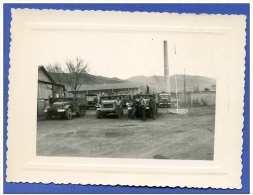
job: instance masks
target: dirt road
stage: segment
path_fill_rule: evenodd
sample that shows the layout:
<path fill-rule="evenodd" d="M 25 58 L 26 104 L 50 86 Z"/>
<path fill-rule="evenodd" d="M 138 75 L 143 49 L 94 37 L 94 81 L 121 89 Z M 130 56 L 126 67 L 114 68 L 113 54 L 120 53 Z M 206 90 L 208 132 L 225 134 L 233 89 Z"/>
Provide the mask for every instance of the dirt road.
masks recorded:
<path fill-rule="evenodd" d="M 167 114 L 167 108 L 159 109 L 159 115 L 157 120 L 148 119 L 144 122 L 140 120 L 128 120 L 126 110 L 124 110 L 124 117 L 120 120 L 112 117 L 104 119 L 96 119 L 94 110 L 88 110 L 85 116 L 80 118 L 74 116 L 72 120 L 55 119 L 50 121 L 43 120 L 39 120 L 37 124 L 37 155 L 42 156 L 57 156 L 80 157 L 116 157 L 125 158 L 178 159 L 201 160 L 212 160 L 214 147 L 214 124 L 215 108 L 197 108 L 189 108 L 191 114 L 187 115 L 179 115 Z"/>

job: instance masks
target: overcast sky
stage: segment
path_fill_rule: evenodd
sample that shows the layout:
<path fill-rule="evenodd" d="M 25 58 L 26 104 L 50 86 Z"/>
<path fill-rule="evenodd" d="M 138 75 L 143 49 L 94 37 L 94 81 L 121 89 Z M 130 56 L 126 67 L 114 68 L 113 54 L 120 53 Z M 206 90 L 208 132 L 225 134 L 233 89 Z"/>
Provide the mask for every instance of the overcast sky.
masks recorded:
<path fill-rule="evenodd" d="M 73 59 L 77 56 L 85 60 L 89 64 L 90 74 L 99 75 L 109 77 L 117 77 L 121 79 L 126 79 L 133 76 L 142 75 L 147 76 L 164 74 L 163 41 L 167 39 L 168 45 L 168 49 L 169 67 L 170 75 L 176 74 L 182 74 L 186 69 L 186 74 L 204 76 L 215 78 L 219 77 L 218 71 L 226 62 L 226 45 L 225 38 L 222 34 L 206 33 L 159 33 L 149 32 L 145 33 L 139 32 L 128 32 L 112 31 L 108 32 L 67 30 L 65 31 L 51 30 L 39 30 L 31 34 L 35 52 L 33 57 L 37 59 L 38 65 L 47 65 L 50 63 L 60 62 L 64 68 L 66 59 Z"/>

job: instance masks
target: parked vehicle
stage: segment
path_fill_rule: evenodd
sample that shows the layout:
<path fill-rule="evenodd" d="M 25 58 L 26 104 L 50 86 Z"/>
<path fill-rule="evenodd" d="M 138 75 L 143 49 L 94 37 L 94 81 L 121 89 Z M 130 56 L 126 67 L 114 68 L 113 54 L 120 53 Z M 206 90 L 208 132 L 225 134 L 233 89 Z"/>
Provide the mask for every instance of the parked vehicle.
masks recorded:
<path fill-rule="evenodd" d="M 116 106 L 116 102 L 117 98 L 121 99 L 121 96 L 119 95 L 108 95 L 106 96 L 101 96 L 96 108 L 96 115 L 97 119 L 100 119 L 106 117 L 108 115 L 113 115 L 117 116 L 118 115 Z M 121 114 L 120 114 L 122 117 L 123 113 L 123 109 L 121 109 Z"/>
<path fill-rule="evenodd" d="M 155 94 L 137 94 L 139 95 L 135 95 L 133 96 L 133 100 L 132 102 L 128 104 L 128 117 L 129 119 L 132 114 L 134 108 L 133 103 L 135 99 L 136 106 L 135 106 L 136 108 L 135 117 L 139 118 L 140 116 L 141 118 L 141 110 L 140 97 L 141 95 L 144 99 L 146 103 L 146 109 L 145 107 L 146 115 L 146 116 L 150 118 L 151 116 L 149 105 L 150 98 L 152 97 L 155 102 L 155 106 L 156 104 L 157 106 L 157 103 Z M 158 111 L 158 109 L 156 105 L 155 110 L 155 114 L 157 115 Z"/>
<path fill-rule="evenodd" d="M 98 102 L 98 98 L 96 94 L 88 94 L 86 95 L 87 101 L 87 109 L 93 108 L 94 109 L 95 109 Z"/>
<path fill-rule="evenodd" d="M 161 93 L 159 93 L 158 96 L 158 107 L 164 107 L 171 108 L 171 95 L 169 93 L 163 92 Z"/>
<path fill-rule="evenodd" d="M 83 115 L 85 115 L 87 108 L 87 102 L 86 98 L 82 98 L 66 97 L 59 97 L 61 98 L 57 98 L 51 107 L 46 108 L 44 111 L 46 115 L 46 119 L 48 120 L 52 119 L 53 116 L 60 116 L 68 120 L 70 120 L 74 114 L 79 117 Z"/>

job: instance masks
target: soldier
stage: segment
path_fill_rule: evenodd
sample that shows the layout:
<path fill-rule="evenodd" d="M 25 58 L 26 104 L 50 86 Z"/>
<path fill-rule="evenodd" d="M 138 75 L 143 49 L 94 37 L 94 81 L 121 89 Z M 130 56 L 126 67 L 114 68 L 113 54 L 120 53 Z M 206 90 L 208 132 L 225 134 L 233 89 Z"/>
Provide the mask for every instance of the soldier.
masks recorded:
<path fill-rule="evenodd" d="M 121 105 L 122 107 L 121 100 L 118 98 L 117 97 L 116 104 L 116 110 L 118 118 L 121 119 Z"/>
<path fill-rule="evenodd" d="M 131 116 L 130 114 L 130 119 L 135 119 L 136 117 L 137 106 L 137 102 L 135 98 L 132 103 L 132 106 L 131 106 L 133 110 L 132 111 Z"/>
<path fill-rule="evenodd" d="M 140 111 L 142 120 L 145 121 L 146 119 L 146 115 L 145 111 L 146 107 L 146 103 L 145 99 L 141 96 L 140 97 Z"/>
<path fill-rule="evenodd" d="M 155 120 L 156 118 L 156 105 L 155 101 L 153 97 L 151 97 L 149 103 L 150 114 L 151 118 Z"/>

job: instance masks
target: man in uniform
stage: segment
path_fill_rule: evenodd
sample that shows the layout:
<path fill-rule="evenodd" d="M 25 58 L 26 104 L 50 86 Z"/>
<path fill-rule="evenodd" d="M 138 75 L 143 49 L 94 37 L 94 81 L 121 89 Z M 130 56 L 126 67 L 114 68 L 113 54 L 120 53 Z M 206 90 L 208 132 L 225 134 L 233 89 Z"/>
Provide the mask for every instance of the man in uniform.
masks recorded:
<path fill-rule="evenodd" d="M 136 99 L 134 99 L 131 106 L 132 108 L 132 112 L 130 116 L 130 119 L 135 119 L 136 117 L 137 105 L 138 107 Z"/>
<path fill-rule="evenodd" d="M 121 105 L 122 107 L 121 100 L 119 98 L 119 96 L 116 101 L 116 110 L 118 118 L 121 119 Z"/>
<path fill-rule="evenodd" d="M 146 103 L 145 99 L 141 96 L 140 97 L 140 107 L 141 117 L 144 122 L 146 119 L 146 112 L 145 111 L 146 107 Z"/>
<path fill-rule="evenodd" d="M 155 101 L 153 97 L 151 97 L 149 102 L 149 106 L 151 118 L 155 120 L 156 118 L 156 105 Z"/>

